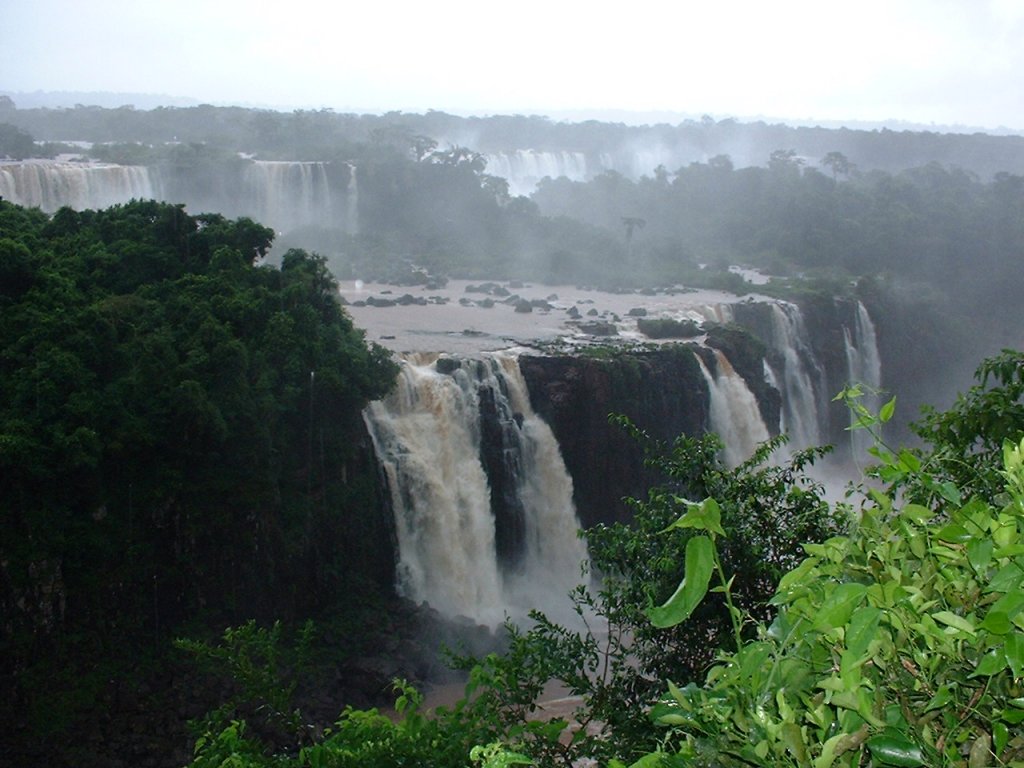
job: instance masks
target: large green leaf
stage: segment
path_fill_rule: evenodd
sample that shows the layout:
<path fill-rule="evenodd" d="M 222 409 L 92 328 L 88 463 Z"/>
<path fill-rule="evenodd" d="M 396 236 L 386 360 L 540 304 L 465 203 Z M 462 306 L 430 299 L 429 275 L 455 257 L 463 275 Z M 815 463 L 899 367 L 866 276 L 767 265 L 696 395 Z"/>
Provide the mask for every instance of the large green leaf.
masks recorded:
<path fill-rule="evenodd" d="M 677 529 L 691 529 L 704 530 L 724 536 L 725 532 L 721 525 L 721 511 L 717 502 L 712 498 L 707 498 L 701 504 L 689 503 L 687 512 L 669 526 L 666 531 Z"/>
<path fill-rule="evenodd" d="M 935 620 L 955 629 L 974 635 L 976 631 L 974 626 L 969 620 L 950 611 L 938 611 L 931 615 Z"/>
<path fill-rule="evenodd" d="M 704 597 L 714 568 L 714 546 L 710 538 L 703 535 L 690 540 L 686 546 L 684 578 L 675 592 L 663 605 L 649 608 L 647 614 L 653 625 L 659 628 L 665 628 L 674 626 L 686 620 Z"/>
<path fill-rule="evenodd" d="M 854 614 L 846 631 L 845 639 L 847 648 L 855 657 L 859 657 L 866 653 L 871 642 L 876 636 L 882 614 L 881 610 L 872 606 L 868 606 L 858 611 Z"/>
<path fill-rule="evenodd" d="M 872 755 L 874 762 L 879 765 L 912 767 L 925 765 L 921 748 L 900 735 L 884 733 L 870 739 L 865 743 Z"/>
<path fill-rule="evenodd" d="M 1007 661 L 1015 678 L 1020 678 L 1024 673 L 1024 635 L 1019 632 L 1015 632 L 1005 638 L 1004 645 L 1004 650 Z"/>
<path fill-rule="evenodd" d="M 815 628 L 824 631 L 845 625 L 849 620 L 855 608 L 863 599 L 867 590 L 865 585 L 855 582 L 848 582 L 837 585 L 818 608 L 813 618 Z"/>

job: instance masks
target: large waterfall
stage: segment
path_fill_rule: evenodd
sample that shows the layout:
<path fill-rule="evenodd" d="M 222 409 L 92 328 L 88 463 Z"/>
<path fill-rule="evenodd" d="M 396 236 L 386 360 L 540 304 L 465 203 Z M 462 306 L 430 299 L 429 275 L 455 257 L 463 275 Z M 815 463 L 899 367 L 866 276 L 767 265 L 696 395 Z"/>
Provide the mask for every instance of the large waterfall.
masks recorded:
<path fill-rule="evenodd" d="M 785 302 L 772 302 L 771 306 L 772 336 L 772 347 L 777 351 L 782 362 L 780 371 L 771 371 L 782 398 L 782 431 L 788 434 L 793 448 L 801 449 L 821 444 L 823 440 L 820 423 L 827 395 L 825 373 L 812 351 L 801 311 L 797 305 Z"/>
<path fill-rule="evenodd" d="M 511 353 L 479 353 L 471 359 L 432 354 L 405 355 L 393 394 L 367 408 L 364 415 L 387 483 L 398 547 L 398 589 L 405 597 L 429 604 L 448 616 L 466 616 L 492 627 L 506 615 L 521 617 L 532 607 L 551 612 L 579 580 L 579 565 L 586 556 L 572 502 L 574 490 L 554 434 L 532 409 L 517 356 Z M 881 377 L 875 328 L 863 304 L 839 302 L 823 311 L 836 325 L 810 334 L 798 305 L 763 299 L 764 304 L 695 303 L 676 311 L 683 318 L 755 329 L 766 346 L 744 343 L 737 329 L 725 329 L 723 348 L 696 348 L 703 340 L 688 342 L 699 368 L 673 366 L 680 348 L 635 367 L 625 350 L 624 370 L 655 370 L 656 382 L 643 382 L 642 392 L 621 391 L 621 381 L 600 367 L 539 355 L 526 366 L 538 405 L 555 428 L 588 509 L 618 516 L 614 503 L 594 502 L 595 490 L 610 491 L 615 499 L 646 492 L 638 478 L 625 468 L 606 484 L 608 440 L 591 436 L 595 418 L 605 425 L 607 413 L 634 411 L 637 419 L 666 419 L 666 409 L 686 409 L 684 430 L 714 430 L 723 441 L 722 461 L 729 467 L 738 466 L 779 428 L 789 432 L 792 448 L 804 448 L 845 438 L 831 396 L 846 378 L 877 388 Z M 766 349 L 763 366 L 753 367 L 757 349 Z M 845 349 L 820 349 L 819 345 L 844 341 Z M 669 369 L 681 376 L 678 380 L 664 375 Z M 730 359 L 736 344 L 736 368 Z M 613 518 L 590 517 L 590 523 Z"/>
<path fill-rule="evenodd" d="M 141 166 L 127 166 L 108 164 L 61 162 L 38 160 L 13 163 L 0 163 L 0 197 L 14 203 L 28 207 L 37 207 L 50 214 L 65 206 L 78 210 L 103 208 L 137 199 L 161 198 L 160 184 L 149 168 Z"/>
<path fill-rule="evenodd" d="M 671 172 L 692 162 L 704 161 L 708 158 L 700 148 L 691 146 L 639 145 L 630 143 L 623 146 L 588 152 L 559 150 L 521 149 L 494 150 L 484 154 L 487 174 L 505 178 L 513 195 L 529 195 L 534 192 L 539 182 L 546 177 L 554 179 L 563 177 L 576 182 L 588 181 L 606 172 L 616 173 L 634 181 L 655 175 L 659 168 Z"/>
<path fill-rule="evenodd" d="M 529 195 L 534 191 L 538 183 L 546 177 L 555 178 L 565 177 L 572 181 L 582 182 L 589 179 L 587 158 L 583 153 L 563 151 L 557 152 L 549 152 L 527 149 L 521 149 L 485 155 L 487 174 L 507 179 L 511 195 Z"/>
<path fill-rule="evenodd" d="M 285 231 L 308 225 L 329 225 L 333 217 L 333 202 L 326 164 L 321 162 L 275 161 L 252 161 L 246 168 L 244 179 L 245 187 L 245 199 L 250 201 L 251 210 L 245 212 L 250 216 L 279 230 Z"/>
<path fill-rule="evenodd" d="M 854 316 L 852 326 L 844 326 L 844 338 L 849 382 L 864 385 L 865 395 L 861 402 L 874 413 L 880 404 L 877 394 L 881 385 L 881 362 L 877 344 L 876 330 L 866 307 L 858 300 Z M 871 444 L 871 438 L 864 430 L 856 429 L 851 431 L 851 447 L 855 461 L 863 460 L 867 449 Z"/>
<path fill-rule="evenodd" d="M 710 428 L 723 440 L 723 459 L 727 466 L 735 467 L 751 456 L 757 445 L 771 437 L 761 415 L 756 399 L 743 379 L 735 370 L 724 354 L 718 350 L 713 350 L 716 370 L 714 375 L 698 356 L 702 373 L 710 391 Z"/>
<path fill-rule="evenodd" d="M 359 191 L 357 171 L 357 166 L 353 164 L 348 164 L 349 172 L 349 179 L 346 196 L 346 205 L 345 228 L 346 232 L 353 235 L 358 234 L 360 230 L 359 223 Z"/>
<path fill-rule="evenodd" d="M 424 601 L 449 616 L 463 615 L 493 627 L 507 614 L 523 616 L 532 608 L 558 609 L 568 591 L 580 580 L 580 565 L 586 555 L 572 501 L 572 484 L 550 428 L 533 412 L 515 356 L 498 354 L 475 360 L 413 356 L 403 360 L 401 374 L 392 395 L 367 407 L 366 420 L 388 483 L 399 547 L 398 586 L 400 593 L 413 600 Z"/>
<path fill-rule="evenodd" d="M 329 163 L 310 161 L 247 161 L 239 175 L 228 175 L 227 191 L 201 190 L 173 168 L 117 165 L 86 162 L 58 162 L 46 160 L 28 160 L 17 162 L 0 162 L 0 197 L 14 203 L 51 213 L 64 206 L 79 210 L 104 208 L 137 199 L 173 200 L 201 210 L 220 212 L 230 216 L 248 216 L 283 233 L 304 226 L 336 227 L 351 234 L 358 233 L 358 183 L 355 165 L 348 164 L 348 186 L 336 191 L 331 180 L 341 175 Z"/>

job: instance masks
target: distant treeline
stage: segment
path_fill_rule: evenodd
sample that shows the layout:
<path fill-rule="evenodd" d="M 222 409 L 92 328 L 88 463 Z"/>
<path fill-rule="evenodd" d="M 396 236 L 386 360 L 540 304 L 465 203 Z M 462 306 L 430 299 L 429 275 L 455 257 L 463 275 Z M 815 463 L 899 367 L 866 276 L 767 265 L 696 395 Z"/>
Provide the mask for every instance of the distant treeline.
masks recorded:
<path fill-rule="evenodd" d="M 541 116 L 503 115 L 484 117 L 461 117 L 442 112 L 366 114 L 336 113 L 331 110 L 298 110 L 291 113 L 238 107 L 162 107 L 146 110 L 126 106 L 114 109 L 80 105 L 67 109 L 46 108 L 18 109 L 11 100 L 0 100 L 0 120 L 31 134 L 39 142 L 79 141 L 160 144 L 170 142 L 203 143 L 254 154 L 267 159 L 326 160 L 359 158 L 363 145 L 387 143 L 401 137 L 426 136 L 446 146 L 465 146 L 482 153 L 528 149 L 553 152 L 577 152 L 594 158 L 639 153 L 663 163 L 670 172 L 691 162 L 701 162 L 728 153 L 737 167 L 765 164 L 772 150 L 790 149 L 813 165 L 831 151 L 841 152 L 859 169 L 896 171 L 935 162 L 958 167 L 987 179 L 999 172 L 1024 173 L 1024 137 L 884 129 L 874 130 L 793 126 L 707 117 L 671 125 L 632 126 L 598 121 L 560 122 Z"/>

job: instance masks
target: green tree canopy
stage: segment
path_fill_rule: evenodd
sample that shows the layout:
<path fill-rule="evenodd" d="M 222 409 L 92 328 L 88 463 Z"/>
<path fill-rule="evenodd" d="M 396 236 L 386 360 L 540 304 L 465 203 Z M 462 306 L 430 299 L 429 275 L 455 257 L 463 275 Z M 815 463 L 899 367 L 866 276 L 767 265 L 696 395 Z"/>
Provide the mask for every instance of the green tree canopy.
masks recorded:
<path fill-rule="evenodd" d="M 288 252 L 282 269 L 254 265 L 272 242 L 272 231 L 246 219 L 231 222 L 218 215 L 189 216 L 182 206 L 140 201 L 102 211 L 60 211 L 51 218 L 0 201 L 0 525 L 5 533 L 0 549 L 5 642 L 86 626 L 101 632 L 106 617 L 117 616 L 126 624 L 160 630 L 199 609 L 229 613 L 249 602 L 266 583 L 290 584 L 297 602 L 309 599 L 298 556 L 311 550 L 316 519 L 326 516 L 353 525 L 372 510 L 358 509 L 345 487 L 345 465 L 357 452 L 353 436 L 364 403 L 387 392 L 396 372 L 384 349 L 367 345 L 336 299 L 336 286 L 321 257 L 301 251 Z M 339 551 L 316 564 L 339 575 L 358 565 Z M 54 587 L 45 597 L 36 594 L 42 572 L 52 572 Z"/>

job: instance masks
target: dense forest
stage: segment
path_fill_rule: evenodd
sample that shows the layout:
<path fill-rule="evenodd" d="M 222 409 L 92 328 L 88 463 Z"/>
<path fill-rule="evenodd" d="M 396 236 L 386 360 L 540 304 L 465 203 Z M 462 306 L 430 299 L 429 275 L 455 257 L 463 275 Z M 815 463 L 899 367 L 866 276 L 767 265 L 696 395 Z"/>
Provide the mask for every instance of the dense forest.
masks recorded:
<path fill-rule="evenodd" d="M 388 524 L 367 510 L 376 508 L 373 460 L 365 483 L 366 447 L 352 441 L 363 404 L 389 390 L 396 370 L 384 351 L 366 344 L 339 306 L 323 259 L 298 250 L 287 253 L 279 268 L 253 265 L 270 246 L 272 232 L 250 221 L 187 215 L 181 206 L 141 201 L 99 212 L 63 210 L 51 217 L 0 202 L 0 333 L 3 365 L 0 380 L 2 573 L 4 728 L 9 734 L 26 714 L 42 734 L 81 714 L 59 691 L 92 696 L 106 684 L 101 669 L 122 654 L 129 659 L 189 621 L 225 622 L 310 615 L 328 597 L 373 580 L 389 585 L 392 562 L 373 562 L 374 548 L 355 543 L 388 538 Z M 52 663 L 55 657 L 72 661 L 66 669 Z"/>
<path fill-rule="evenodd" d="M 3 765 L 32 760 L 79 766 L 104 763 L 112 747 L 95 744 L 126 721 L 96 729 L 97 710 L 121 710 L 165 684 L 180 698 L 156 697 L 175 727 L 195 717 L 196 765 L 469 765 L 568 765 L 591 759 L 607 765 L 1012 765 L 1021 759 L 1021 513 L 1022 357 L 1009 351 L 984 363 L 971 390 L 968 376 L 983 356 L 1021 345 L 1015 303 L 1024 288 L 1024 138 L 809 129 L 707 120 L 644 128 L 594 123 L 560 124 L 538 117 L 457 118 L 443 114 L 366 116 L 215 108 L 22 110 L 0 101 L 0 154 L 15 159 L 73 152 L 100 161 L 158 169 L 167 202 L 137 200 L 103 210 L 41 212 L 0 201 L 0 578 Z M 722 466 L 713 436 L 658 444 L 626 422 L 664 483 L 633 503 L 635 522 L 588 532 L 593 568 L 607 578 L 576 596 L 581 614 L 611 626 L 610 637 L 536 617 L 534 627 L 507 627 L 498 653 L 457 656 L 452 663 L 470 674 L 466 699 L 427 717 L 418 691 L 399 683 L 394 717 L 352 708 L 321 717 L 329 658 L 364 643 L 397 644 L 401 629 L 383 614 L 393 575 L 389 528 L 360 411 L 391 388 L 396 365 L 356 329 L 338 301 L 335 278 L 420 280 L 424 274 L 593 285 L 625 291 L 676 284 L 753 291 L 730 267 L 739 263 L 774 276 L 756 290 L 786 299 L 856 296 L 877 320 L 887 390 L 898 397 L 873 414 L 853 390 L 843 393 L 859 424 L 874 435 L 874 491 L 862 501 L 832 503 L 804 473 L 825 451 L 810 450 L 783 467 L 763 462 L 767 449 L 736 470 Z M 319 162 L 337 198 L 332 219 L 278 234 L 231 207 L 253 159 Z M 489 172 L 486 154 L 520 149 L 600 155 L 646 144 L 667 161 L 636 175 L 607 168 L 586 179 L 546 178 L 529 197 L 510 194 L 508 181 Z M 549 678 L 583 698 L 573 722 L 534 720 L 536 704 Z M 123 733 L 121 760 L 164 765 L 141 745 L 150 734 Z M 176 708 L 192 684 L 209 714 Z M 378 614 L 370 620 L 353 609 L 370 602 Z"/>

